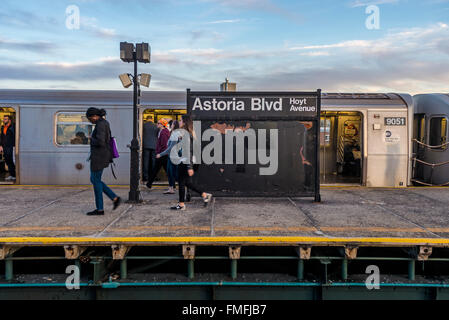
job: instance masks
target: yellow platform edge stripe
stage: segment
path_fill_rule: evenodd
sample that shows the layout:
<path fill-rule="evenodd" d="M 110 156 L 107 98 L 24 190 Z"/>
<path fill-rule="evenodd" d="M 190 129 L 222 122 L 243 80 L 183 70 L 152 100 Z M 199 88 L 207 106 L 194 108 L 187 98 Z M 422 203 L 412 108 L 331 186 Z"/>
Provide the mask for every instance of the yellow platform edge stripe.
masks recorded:
<path fill-rule="evenodd" d="M 258 243 L 289 244 L 358 244 L 362 245 L 367 244 L 392 245 L 432 245 L 449 246 L 449 238 L 350 238 L 310 237 L 251 237 L 238 237 L 232 237 L 105 237 L 101 238 L 87 237 L 10 237 L 0 238 L 0 245 L 5 244 L 29 244 L 40 245 L 59 244 L 76 244 L 80 243 L 85 244 L 130 243 L 151 244 L 167 243 L 172 244 L 198 244 L 205 243 L 222 244 L 231 243 L 235 244 L 241 243 L 258 244 Z"/>

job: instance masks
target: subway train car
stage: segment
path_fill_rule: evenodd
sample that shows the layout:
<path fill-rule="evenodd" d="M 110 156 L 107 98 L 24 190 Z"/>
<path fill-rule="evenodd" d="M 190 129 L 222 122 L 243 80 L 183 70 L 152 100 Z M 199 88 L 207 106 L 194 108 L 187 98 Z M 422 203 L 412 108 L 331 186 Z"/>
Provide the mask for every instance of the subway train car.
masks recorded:
<path fill-rule="evenodd" d="M 124 91 L 69 91 L 47 90 L 0 90 L 0 116 L 11 114 L 15 120 L 16 128 L 16 142 L 15 155 L 17 170 L 17 183 L 27 185 L 70 185 L 89 184 L 89 164 L 87 160 L 90 149 L 87 138 L 92 131 L 92 124 L 88 122 L 84 115 L 89 107 L 104 108 L 107 112 L 107 119 L 111 125 L 112 134 L 117 140 L 120 158 L 115 160 L 117 181 L 113 178 L 110 170 L 105 170 L 105 178 L 109 183 L 120 184 L 129 184 L 129 174 L 130 150 L 127 146 L 132 138 L 132 92 Z M 156 120 L 160 117 L 170 118 L 177 117 L 179 113 L 185 112 L 185 92 L 144 92 L 141 101 L 142 105 L 147 106 L 140 109 L 139 117 L 150 117 Z M 4 178 L 7 173 L 3 172 L 0 177 Z"/>
<path fill-rule="evenodd" d="M 0 90 L 0 115 L 9 114 L 14 117 L 16 125 L 16 145 L 17 183 L 27 185 L 70 185 L 89 184 L 89 164 L 86 160 L 90 151 L 87 138 L 92 131 L 92 126 L 83 115 L 89 107 L 104 108 L 107 112 L 107 120 L 111 123 L 112 135 L 117 139 L 120 158 L 115 160 L 118 180 L 114 180 L 109 169 L 105 171 L 105 179 L 108 183 L 121 184 L 129 184 L 129 169 L 130 151 L 128 147 L 132 138 L 132 92 L 128 91 L 6 90 Z M 410 160 L 412 151 L 413 119 L 413 98 L 406 94 L 339 94 L 323 93 L 322 100 L 320 147 L 320 160 L 321 184 L 352 184 L 373 187 L 404 187 L 410 184 L 412 168 Z M 182 91 L 174 92 L 156 92 L 142 92 L 139 110 L 139 132 L 141 133 L 143 122 L 150 119 L 156 122 L 160 119 L 177 119 L 186 112 L 186 93 Z M 0 170 L 0 184 L 6 174 Z"/>
<path fill-rule="evenodd" d="M 449 185 L 449 154 L 447 137 L 448 133 L 449 101 L 449 94 L 420 94 L 414 96 L 415 112 L 413 142 L 413 149 L 412 160 L 413 168 L 412 183 L 419 185 Z"/>

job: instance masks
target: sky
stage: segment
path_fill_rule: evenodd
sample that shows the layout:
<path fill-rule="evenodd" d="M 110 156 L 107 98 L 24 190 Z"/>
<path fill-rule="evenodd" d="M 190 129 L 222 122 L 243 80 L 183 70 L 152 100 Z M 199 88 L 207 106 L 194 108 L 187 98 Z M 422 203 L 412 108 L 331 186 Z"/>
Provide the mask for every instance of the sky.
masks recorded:
<path fill-rule="evenodd" d="M 219 86 L 226 78 L 237 83 L 238 90 L 307 91 L 320 88 L 325 92 L 401 92 L 406 93 L 449 92 L 449 0 L 181 0 L 2 0 L 0 11 L 0 89 L 45 89 L 124 90 L 117 75 L 132 72 L 133 66 L 118 59 L 120 41 L 149 43 L 151 47 L 151 64 L 139 64 L 139 72 L 152 74 L 151 90 L 219 90 Z M 79 11 L 79 18 L 73 8 Z"/>

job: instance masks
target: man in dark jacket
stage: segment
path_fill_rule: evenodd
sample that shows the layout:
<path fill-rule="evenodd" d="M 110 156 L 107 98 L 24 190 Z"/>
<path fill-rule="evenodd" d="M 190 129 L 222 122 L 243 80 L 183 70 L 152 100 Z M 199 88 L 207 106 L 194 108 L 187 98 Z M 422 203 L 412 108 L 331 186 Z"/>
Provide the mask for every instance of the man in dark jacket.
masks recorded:
<path fill-rule="evenodd" d="M 15 127 L 12 121 L 12 117 L 9 115 L 5 115 L 3 119 L 3 125 L 1 129 L 0 140 L 0 150 L 4 155 L 5 161 L 9 171 L 10 176 L 5 179 L 7 181 L 16 181 L 16 173 L 15 166 L 13 158 L 15 143 Z"/>
<path fill-rule="evenodd" d="M 167 148 L 168 141 L 170 137 L 170 131 L 167 129 L 168 121 L 164 119 L 160 119 L 157 125 L 159 129 L 159 131 L 157 143 L 156 148 L 156 154 L 159 154 L 166 150 Z M 146 185 L 150 190 L 154 181 L 162 166 L 167 174 L 167 164 L 168 156 L 163 156 L 163 157 L 156 159 L 155 167 Z"/>
<path fill-rule="evenodd" d="M 149 121 L 144 124 L 143 129 L 143 172 L 142 177 L 143 175 L 143 181 L 148 181 L 148 179 L 152 174 L 154 170 L 155 166 L 156 147 L 157 143 L 159 130 L 157 126 L 151 121 Z"/>
<path fill-rule="evenodd" d="M 114 211 L 121 203 L 121 198 L 116 195 L 106 184 L 101 181 L 103 170 L 109 166 L 112 161 L 112 152 L 110 144 L 111 134 L 109 123 L 103 118 L 106 114 L 106 111 L 102 109 L 91 108 L 86 112 L 86 116 L 91 123 L 95 124 L 95 128 L 92 133 L 91 140 L 90 166 L 91 170 L 91 182 L 93 185 L 97 210 L 87 213 L 88 216 L 104 215 L 103 200 L 103 193 L 105 193 L 113 202 Z"/>

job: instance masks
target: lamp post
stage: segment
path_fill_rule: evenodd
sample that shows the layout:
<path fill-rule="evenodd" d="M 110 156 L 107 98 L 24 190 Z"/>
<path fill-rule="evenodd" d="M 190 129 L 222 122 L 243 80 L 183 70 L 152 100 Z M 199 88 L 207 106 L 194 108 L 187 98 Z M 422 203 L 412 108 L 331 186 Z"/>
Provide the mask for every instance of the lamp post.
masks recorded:
<path fill-rule="evenodd" d="M 132 75 L 132 82 L 134 86 L 133 103 L 133 137 L 130 148 L 131 149 L 130 172 L 130 189 L 128 201 L 132 203 L 140 202 L 139 179 L 139 143 L 137 138 L 138 122 L 138 93 L 140 85 L 139 78 L 137 71 L 137 62 L 146 63 L 150 63 L 150 52 L 149 45 L 146 43 L 135 44 L 124 42 L 120 42 L 120 56 L 121 60 L 128 63 L 133 62 L 134 64 L 134 75 Z M 126 88 L 130 86 L 131 82 L 129 78 L 130 74 L 119 75 L 124 87 Z M 149 79 L 151 76 L 146 74 L 142 74 L 141 77 L 145 77 L 145 79 Z M 143 85 L 149 86 L 149 80 Z"/>

